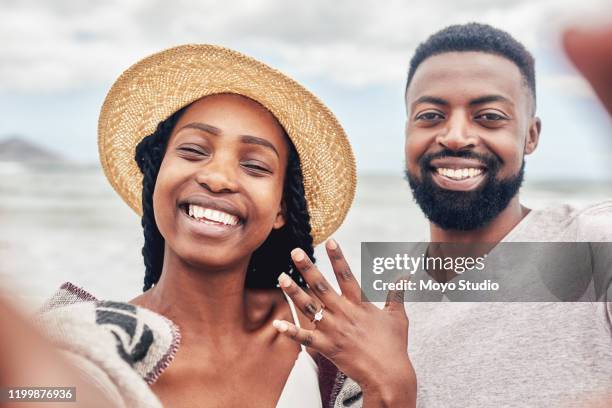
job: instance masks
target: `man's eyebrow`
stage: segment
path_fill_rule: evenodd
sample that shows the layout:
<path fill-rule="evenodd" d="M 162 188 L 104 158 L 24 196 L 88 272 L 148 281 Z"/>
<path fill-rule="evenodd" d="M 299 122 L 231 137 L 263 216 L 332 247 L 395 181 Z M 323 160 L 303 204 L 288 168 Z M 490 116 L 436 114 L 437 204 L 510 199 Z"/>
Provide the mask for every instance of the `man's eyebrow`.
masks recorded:
<path fill-rule="evenodd" d="M 509 99 L 501 95 L 493 94 L 495 95 L 487 95 L 470 100 L 469 105 L 472 106 L 484 104 L 492 102 L 502 102 L 507 103 L 511 105 L 513 105 L 512 101 Z"/>
<path fill-rule="evenodd" d="M 201 130 L 203 131 L 214 135 L 218 135 L 222 133 L 220 129 L 214 126 L 207 124 L 199 122 L 192 122 L 182 127 L 180 130 L 187 128 L 191 128 Z"/>
<path fill-rule="evenodd" d="M 247 144 L 251 144 L 260 145 L 266 147 L 270 149 L 280 158 L 280 156 L 277 150 L 272 143 L 262 138 L 254 136 L 248 135 L 242 135 L 241 137 L 240 135 L 241 141 L 242 142 Z"/>
<path fill-rule="evenodd" d="M 436 105 L 448 106 L 450 103 L 446 100 L 442 98 L 431 96 L 425 95 L 418 98 L 413 102 L 412 106 L 422 103 L 428 103 Z"/>

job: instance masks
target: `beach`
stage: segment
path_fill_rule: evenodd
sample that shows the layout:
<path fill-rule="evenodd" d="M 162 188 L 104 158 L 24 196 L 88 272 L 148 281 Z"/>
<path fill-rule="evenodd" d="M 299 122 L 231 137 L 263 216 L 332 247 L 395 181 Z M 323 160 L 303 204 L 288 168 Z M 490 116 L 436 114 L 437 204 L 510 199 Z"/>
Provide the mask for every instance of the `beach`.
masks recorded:
<path fill-rule="evenodd" d="M 49 165 L 23 166 L 17 163 L 0 165 L 0 284 L 26 309 L 34 310 L 63 283 L 68 281 L 82 287 L 101 299 L 128 300 L 141 293 L 144 269 L 141 253 L 143 238 L 139 217 L 115 194 L 98 166 Z M 428 225 L 417 205 L 413 202 L 409 187 L 398 170 L 397 174 L 379 174 L 359 175 L 355 202 L 344 223 L 334 236 L 342 247 L 355 274 L 359 276 L 360 246 L 362 241 L 420 241 L 428 238 Z M 583 181 L 564 181 L 528 183 L 528 179 L 521 191 L 521 201 L 532 209 L 563 203 L 569 203 L 580 206 L 612 198 L 612 183 L 591 183 Z M 334 279 L 323 248 L 316 249 L 317 263 L 329 279 Z"/>

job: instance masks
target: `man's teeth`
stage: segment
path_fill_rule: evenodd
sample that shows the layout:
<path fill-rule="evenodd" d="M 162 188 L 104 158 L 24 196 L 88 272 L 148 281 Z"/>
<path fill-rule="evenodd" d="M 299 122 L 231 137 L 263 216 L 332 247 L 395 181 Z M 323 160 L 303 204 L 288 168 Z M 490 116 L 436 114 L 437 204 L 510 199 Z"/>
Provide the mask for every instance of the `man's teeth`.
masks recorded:
<path fill-rule="evenodd" d="M 455 169 L 441 168 L 437 168 L 436 170 L 438 174 L 442 175 L 446 177 L 458 180 L 475 177 L 481 174 L 483 170 L 479 168 L 471 168 Z"/>
<path fill-rule="evenodd" d="M 188 215 L 200 221 L 212 221 L 232 226 L 237 224 L 239 220 L 236 216 L 223 212 L 190 204 L 188 208 Z"/>

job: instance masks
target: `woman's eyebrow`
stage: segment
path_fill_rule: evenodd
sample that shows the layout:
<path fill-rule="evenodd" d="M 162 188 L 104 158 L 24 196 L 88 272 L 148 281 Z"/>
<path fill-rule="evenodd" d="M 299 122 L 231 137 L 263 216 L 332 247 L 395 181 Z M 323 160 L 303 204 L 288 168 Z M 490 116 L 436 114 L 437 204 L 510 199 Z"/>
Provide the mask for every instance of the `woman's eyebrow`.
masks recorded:
<path fill-rule="evenodd" d="M 242 143 L 260 145 L 271 149 L 280 159 L 280 155 L 274 145 L 265 139 L 258 137 L 250 135 L 241 135 L 240 139 Z M 222 130 L 214 126 L 205 123 L 199 122 L 192 122 L 182 127 L 180 130 L 187 128 L 191 128 L 200 130 L 217 136 L 222 134 Z"/>
<path fill-rule="evenodd" d="M 180 130 L 187 128 L 191 128 L 201 130 L 205 132 L 210 133 L 214 135 L 218 135 L 222 133 L 220 129 L 214 126 L 207 124 L 199 122 L 192 122 L 182 127 Z"/>
<path fill-rule="evenodd" d="M 240 135 L 241 141 L 242 142 L 247 144 L 251 144 L 260 145 L 266 147 L 270 149 L 280 158 L 279 154 L 276 148 L 268 141 L 262 138 L 254 136 L 248 135 L 242 135 L 241 137 Z"/>

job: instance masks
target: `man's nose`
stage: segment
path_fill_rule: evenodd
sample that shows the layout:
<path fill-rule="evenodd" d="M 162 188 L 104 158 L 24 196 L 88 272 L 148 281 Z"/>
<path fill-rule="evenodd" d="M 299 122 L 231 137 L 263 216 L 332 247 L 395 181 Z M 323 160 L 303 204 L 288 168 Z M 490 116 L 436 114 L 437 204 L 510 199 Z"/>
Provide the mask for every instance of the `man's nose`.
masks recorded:
<path fill-rule="evenodd" d="M 229 193 L 237 191 L 238 185 L 238 173 L 237 164 L 229 158 L 219 154 L 220 155 L 215 155 L 210 159 L 207 162 L 198 172 L 196 176 L 196 182 L 213 193 Z"/>
<path fill-rule="evenodd" d="M 478 137 L 476 134 L 474 129 L 470 126 L 470 120 L 460 113 L 452 116 L 436 138 L 436 142 L 441 145 L 450 150 L 457 151 L 475 147 L 478 142 Z"/>

